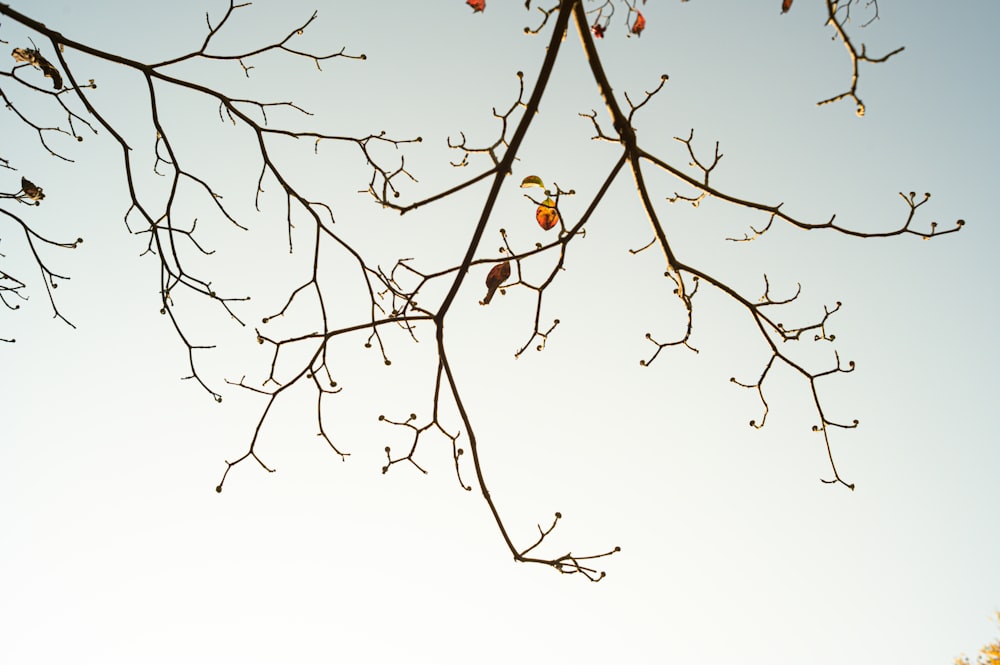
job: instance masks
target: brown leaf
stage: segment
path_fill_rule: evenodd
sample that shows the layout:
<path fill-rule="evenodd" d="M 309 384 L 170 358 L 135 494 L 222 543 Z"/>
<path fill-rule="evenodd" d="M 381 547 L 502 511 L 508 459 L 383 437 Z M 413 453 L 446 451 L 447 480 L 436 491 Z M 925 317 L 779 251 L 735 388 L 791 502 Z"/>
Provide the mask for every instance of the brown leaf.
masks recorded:
<path fill-rule="evenodd" d="M 58 90 L 62 89 L 62 79 L 59 72 L 39 51 L 32 49 L 15 48 L 12 52 L 12 56 L 16 61 L 27 63 L 41 70 L 45 77 L 52 78 L 54 89 Z"/>
<path fill-rule="evenodd" d="M 42 188 L 37 186 L 26 178 L 22 177 L 21 183 L 22 190 L 28 198 L 34 201 L 40 201 L 44 198 L 44 194 Z"/>
<path fill-rule="evenodd" d="M 32 55 L 32 50 L 28 49 L 16 48 L 12 50 L 12 57 L 18 62 L 27 62 L 31 63 L 33 59 L 31 53 Z"/>
<path fill-rule="evenodd" d="M 487 295 L 481 303 L 483 305 L 488 305 L 491 301 L 497 289 L 504 281 L 510 277 L 511 271 L 510 261 L 505 261 L 494 266 L 489 272 L 486 279 L 486 285 L 488 289 Z"/>

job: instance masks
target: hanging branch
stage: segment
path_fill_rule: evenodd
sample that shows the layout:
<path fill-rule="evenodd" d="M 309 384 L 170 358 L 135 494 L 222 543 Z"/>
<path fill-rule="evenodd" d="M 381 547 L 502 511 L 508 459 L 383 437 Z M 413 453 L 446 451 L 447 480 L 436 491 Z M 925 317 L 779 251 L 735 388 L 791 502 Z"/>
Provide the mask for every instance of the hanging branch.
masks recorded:
<path fill-rule="evenodd" d="M 121 147 L 129 201 L 124 220 L 132 233 L 147 235 L 146 252 L 159 260 L 161 307 L 187 351 L 190 376 L 217 400 L 223 399 L 198 372 L 197 353 L 214 346 L 198 342 L 173 302 L 178 292 L 209 300 L 242 328 L 241 305 L 249 296 L 216 293 L 212 271 L 202 267 L 215 250 L 203 243 L 197 221 L 180 218 L 182 188 L 192 188 L 208 200 L 204 207 L 234 229 L 247 230 L 182 145 L 170 119 L 162 116 L 160 99 L 167 90 L 183 90 L 214 102 L 220 121 L 248 130 L 258 164 L 254 208 L 262 211 L 264 184 L 276 184 L 284 200 L 280 212 L 290 251 L 298 253 L 309 266 L 306 277 L 253 330 L 257 343 L 267 348 L 271 359 L 266 376 L 225 382 L 260 397 L 264 404 L 244 451 L 226 465 L 216 491 L 221 492 L 231 471 L 247 459 L 273 473 L 260 448 L 263 428 L 278 401 L 299 385 L 315 394 L 316 434 L 343 461 L 351 454 L 335 435 L 324 406 L 344 389 L 337 370 L 341 344 L 378 349 L 385 366 L 392 363 L 385 337 L 389 331 L 417 343 L 431 329 L 436 360 L 429 415 L 379 415 L 378 422 L 391 426 L 382 473 L 428 472 L 426 442 L 431 436 L 448 441 L 457 481 L 466 492 L 477 486 L 513 559 L 598 581 L 605 576 L 594 563 L 621 550 L 617 546 L 594 554 L 540 554 L 552 544 L 561 512 L 528 544 L 516 543 L 501 510 L 502 500 L 490 493 L 479 447 L 493 442 L 473 422 L 449 352 L 456 340 L 448 319 L 467 277 L 485 278 L 486 296 L 478 302 L 487 307 L 496 293 L 530 293 L 535 308 L 515 357 L 558 343 L 557 303 L 546 297 L 555 280 L 573 276 L 566 264 L 576 241 L 583 238 L 613 184 L 627 171 L 653 240 L 628 252 L 634 255 L 657 247 L 663 260 L 654 277 L 666 279 L 659 306 L 678 313 L 674 333 L 644 333 L 652 349 L 639 363 L 648 369 L 678 346 L 696 353 L 695 296 L 706 288 L 721 293 L 743 313 L 747 339 L 761 341 L 770 352 L 758 375 L 730 381 L 757 394 L 762 410 L 748 424 L 762 429 L 772 408 L 767 399 L 775 366 L 788 367 L 809 395 L 831 472 L 823 481 L 854 488 L 837 470 L 830 430 L 857 428 L 858 422 L 833 419 L 819 389 L 825 379 L 855 370 L 831 347 L 826 364 L 814 369 L 800 358 L 799 346 L 809 342 L 834 345 L 836 336 L 827 329 L 830 318 L 842 309 L 839 301 L 803 323 L 785 326 L 777 313 L 800 298 L 802 286 L 773 293 L 765 270 L 763 294 L 721 279 L 688 259 L 663 222 L 663 203 L 699 205 L 709 198 L 762 216 L 735 242 L 748 243 L 764 236 L 777 221 L 795 229 L 827 231 L 860 239 L 915 235 L 927 239 L 954 233 L 964 226 L 962 219 L 943 231 L 915 219 L 931 195 L 900 194 L 909 211 L 902 222 L 880 231 L 862 231 L 836 221 L 836 214 L 819 222 L 785 211 L 783 203 L 768 203 L 715 187 L 711 179 L 725 157 L 718 142 L 707 149 L 695 143 L 695 129 L 675 139 L 685 147 L 688 163 L 680 167 L 642 147 L 633 124 L 670 81 L 665 74 L 640 95 L 616 96 L 597 49 L 618 10 L 628 36 L 642 36 L 647 21 L 636 0 L 605 0 L 586 9 L 582 0 L 563 0 L 540 11 L 540 24 L 525 31 L 534 34 L 551 29 L 543 59 L 531 85 L 519 70 L 512 103 L 491 109 L 498 127 L 492 142 L 469 137 L 461 128 L 446 141 L 459 156 L 449 163 L 462 168 L 488 159 L 486 169 L 409 203 L 401 202 L 399 182 L 416 182 L 401 153 L 391 164 L 376 159 L 374 146 L 403 147 L 422 139 L 394 139 L 381 132 L 358 137 L 284 127 L 268 117 L 311 114 L 294 102 L 238 98 L 170 73 L 175 65 L 208 62 L 236 63 L 242 76 L 251 77 L 256 59 L 283 52 L 316 65 L 338 58 L 364 60 L 365 56 L 338 51 L 321 54 L 298 49 L 294 40 L 316 20 L 316 14 L 268 45 L 236 53 L 218 52 L 213 43 L 234 13 L 249 6 L 232 1 L 217 23 L 206 14 L 207 32 L 199 49 L 149 65 L 71 39 L 0 3 L 1 13 L 48 41 L 47 49 L 17 48 L 10 72 L 0 71 L 0 80 L 56 105 L 66 114 L 65 127 L 52 127 L 36 120 L 0 88 L 0 95 L 25 128 L 51 156 L 68 160 L 49 141 L 60 135 L 83 139 L 77 128 L 102 129 Z M 489 185 L 460 255 L 428 267 L 420 257 L 399 258 L 386 270 L 334 231 L 334 216 L 329 202 L 311 200 L 274 157 L 278 145 L 300 139 L 321 143 L 331 141 L 354 146 L 367 166 L 363 191 L 380 207 L 402 214 L 441 202 L 482 182 Z M 554 72 L 571 20 L 579 36 L 590 73 L 610 117 L 610 127 L 593 111 L 580 113 L 598 141 L 615 151 L 616 159 L 597 188 L 579 217 L 566 216 L 565 199 L 578 194 L 534 175 L 522 179 L 523 196 L 549 240 L 529 245 L 514 231 L 500 228 L 501 245 L 495 252 L 483 249 L 484 237 Z M 94 80 L 81 84 L 79 55 L 118 65 L 137 73 L 145 84 L 141 96 L 151 132 L 154 172 L 165 177 L 165 202 L 157 203 L 139 191 L 132 147 L 94 100 Z M 323 254 L 332 249 L 347 256 L 367 296 L 362 313 L 344 323 L 333 323 L 333 293 L 319 280 Z M 853 68 L 850 90 L 820 104 L 851 98 L 863 115 L 864 106 L 857 94 L 860 63 L 883 63 L 902 48 L 875 59 L 847 35 L 853 1 L 827 0 L 828 22 L 847 49 Z M 77 246 L 42 238 L 19 216 L 0 206 L 0 212 L 20 225 L 48 289 L 64 278 L 47 268 L 35 245 Z M 25 282 L 0 270 L 0 301 L 12 309 L 24 298 Z M 35 207 L 46 194 L 31 181 L 22 180 L 21 190 L 0 198 Z M 673 177 L 676 189 L 659 192 L 651 185 L 650 172 Z M 267 330 L 278 319 L 292 319 L 293 332 L 279 335 Z M 539 277 L 527 277 L 526 262 L 545 266 Z M 303 218 L 308 226 L 294 244 L 292 230 Z M 476 12 L 484 12 L 486 2 L 466 2 Z M 316 305 L 313 314 L 302 314 L 304 300 Z M 877 0 L 867 0 L 875 15 L 867 23 L 878 18 Z M 61 316 L 49 291 L 53 312 Z"/>
<path fill-rule="evenodd" d="M 846 0 L 842 3 L 837 0 L 826 0 L 828 19 L 827 24 L 833 26 L 835 33 L 835 37 L 843 43 L 848 53 L 852 68 L 851 83 L 847 91 L 818 102 L 817 106 L 829 104 L 847 98 L 852 99 L 856 105 L 856 112 L 859 117 L 863 117 L 866 111 L 865 105 L 857 94 L 860 63 L 883 63 L 903 51 L 905 47 L 899 47 L 880 57 L 873 57 L 868 55 L 866 45 L 862 42 L 858 48 L 848 35 L 846 27 L 851 19 L 851 6 L 858 0 Z M 860 26 L 863 28 L 879 18 L 878 9 L 878 0 L 866 0 L 866 6 L 872 8 L 872 17 Z"/>
<path fill-rule="evenodd" d="M 81 122 L 96 133 L 97 129 L 66 103 L 64 94 L 74 94 L 87 114 L 115 140 L 121 148 L 130 204 L 124 216 L 126 226 L 135 233 L 148 235 L 147 253 L 159 259 L 161 313 L 167 315 L 188 353 L 190 375 L 219 402 L 222 398 L 198 373 L 195 352 L 215 347 L 194 342 L 175 313 L 174 296 L 180 290 L 215 302 L 232 319 L 244 325 L 232 304 L 248 300 L 249 296 L 225 296 L 214 291 L 211 278 L 197 275 L 187 258 L 191 251 L 204 256 L 211 253 L 197 242 L 194 223 L 186 224 L 176 219 L 181 183 L 192 183 L 207 196 L 214 210 L 236 228 L 245 230 L 207 179 L 184 164 L 195 161 L 177 152 L 170 130 L 160 116 L 158 99 L 161 89 L 183 89 L 213 100 L 219 105 L 220 118 L 249 129 L 253 133 L 261 166 L 255 207 L 260 210 L 259 194 L 265 178 L 273 178 L 285 195 L 290 250 L 293 209 L 304 213 L 316 227 L 312 251 L 317 262 L 321 236 L 348 250 L 355 258 L 360 272 L 367 278 L 370 274 L 363 258 L 332 231 L 333 216 L 327 204 L 307 199 L 271 157 L 272 145 L 278 139 L 294 140 L 306 138 L 316 142 L 331 141 L 355 144 L 373 173 L 368 187 L 394 191 L 393 178 L 408 174 L 400 168 L 382 166 L 371 154 L 370 145 L 374 141 L 397 147 L 420 139 L 394 139 L 381 133 L 355 137 L 311 131 L 292 130 L 268 124 L 266 111 L 270 108 L 288 108 L 307 113 L 291 101 L 273 102 L 232 97 L 220 91 L 168 73 L 174 65 L 201 60 L 237 61 L 248 76 L 251 68 L 246 62 L 279 50 L 318 63 L 342 56 L 362 60 L 365 56 L 348 56 L 343 49 L 333 54 L 315 54 L 290 47 L 291 41 L 311 25 L 316 14 L 275 42 L 250 51 L 233 54 L 211 53 L 212 40 L 221 32 L 235 11 L 250 6 L 232 1 L 221 20 L 214 25 L 206 13 L 208 33 L 199 50 L 156 63 L 147 64 L 94 47 L 71 38 L 1 3 L 0 13 L 48 40 L 58 67 L 37 50 L 20 50 L 14 59 L 41 68 L 47 77 L 61 71 L 57 81 L 68 83 L 67 89 L 43 90 L 18 75 L 19 68 L 1 73 L 34 92 L 54 98 L 68 116 L 67 128 L 41 126 L 13 107 L 18 118 L 35 131 L 41 144 L 51 155 L 66 159 L 46 142 L 47 133 L 66 134 L 82 141 L 73 121 Z M 148 119 L 155 134 L 153 172 L 169 177 L 167 202 L 154 211 L 154 204 L 140 193 L 134 174 L 136 166 L 132 147 L 87 93 L 97 87 L 93 80 L 82 85 L 66 55 L 66 51 L 80 53 L 104 62 L 119 65 L 139 73 L 145 82 Z M 315 273 L 309 284 L 324 308 L 324 296 L 315 281 Z M 369 329 L 376 331 L 377 310 L 373 307 Z M 250 109 L 261 113 L 262 122 L 249 115 Z M 374 302 L 375 286 L 369 288 Z"/>

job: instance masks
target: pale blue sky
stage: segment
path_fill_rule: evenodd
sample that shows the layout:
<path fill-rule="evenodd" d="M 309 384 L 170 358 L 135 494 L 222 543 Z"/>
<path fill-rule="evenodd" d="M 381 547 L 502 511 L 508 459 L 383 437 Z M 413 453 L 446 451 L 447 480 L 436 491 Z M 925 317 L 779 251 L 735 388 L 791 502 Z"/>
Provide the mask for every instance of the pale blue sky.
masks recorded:
<path fill-rule="evenodd" d="M 728 382 L 753 377 L 766 359 L 743 314 L 707 288 L 695 298 L 695 354 L 675 348 L 642 369 L 652 350 L 642 335 L 669 336 L 673 320 L 659 255 L 627 253 L 651 239 L 628 176 L 621 178 L 546 297 L 542 321 L 561 320 L 545 351 L 511 358 L 531 330 L 534 304 L 526 289 L 511 289 L 482 309 L 484 268 L 471 274 L 448 323 L 452 358 L 477 430 L 489 486 L 516 540 L 526 546 L 557 509 L 564 515 L 548 553 L 623 550 L 602 564 L 609 577 L 597 585 L 511 560 L 479 494 L 458 488 L 446 441 L 427 441 L 418 455 L 429 476 L 400 465 L 383 477 L 384 446 L 403 447 L 409 439 L 376 418 L 428 417 L 433 380 L 432 330 L 420 330 L 421 345 L 389 335 L 390 368 L 357 337 L 338 345 L 341 394 L 328 404 L 332 435 L 352 456 L 343 464 L 315 436 L 315 397 L 306 391 L 288 395 L 266 426 L 259 450 L 277 474 L 240 464 L 215 494 L 225 462 L 244 452 L 263 402 L 223 382 L 266 373 L 267 359 L 248 333 L 214 309 L 178 297 L 178 310 L 199 340 L 220 345 L 198 365 L 225 400 L 219 406 L 185 376 L 186 352 L 158 309 L 158 267 L 121 223 L 126 202 L 119 150 L 105 136 L 61 144 L 77 163 L 52 161 L 6 114 L 0 114 L 1 151 L 21 172 L 0 172 L 3 192 L 23 173 L 44 187 L 48 198 L 31 213 L 39 230 L 87 240 L 76 252 L 46 251 L 52 268 L 72 276 L 56 293 L 76 331 L 55 320 L 11 227 L 0 226 L 2 265 L 30 275 L 31 299 L 19 312 L 0 314 L 0 335 L 19 339 L 0 348 L 5 390 L 0 468 L 3 525 L 0 660 L 13 663 L 540 662 L 945 664 L 996 635 L 990 616 L 1000 608 L 1000 452 L 992 420 L 998 388 L 995 183 L 998 175 L 996 3 L 880 0 L 881 20 L 856 34 L 875 55 L 905 44 L 902 55 L 862 71 L 863 120 L 846 103 L 814 107 L 848 83 L 848 58 L 822 24 L 822 2 L 801 0 L 783 17 L 778 2 L 662 1 L 646 5 L 647 31 L 637 40 L 616 23 L 599 47 L 617 91 L 638 97 L 666 72 L 671 80 L 635 121 L 642 143 L 679 166 L 687 163 L 673 138 L 691 131 L 706 150 L 719 140 L 725 157 L 712 183 L 739 196 L 776 203 L 802 218 L 871 230 L 897 227 L 907 212 L 897 191 L 933 192 L 917 223 L 968 221 L 963 232 L 927 242 L 916 237 L 864 240 L 779 227 L 748 246 L 723 241 L 766 220 L 713 202 L 696 209 L 664 202 L 679 186 L 651 175 L 657 204 L 681 258 L 758 296 L 766 272 L 778 296 L 802 284 L 802 297 L 785 322 L 797 324 L 841 300 L 845 306 L 830 322 L 842 359 L 857 361 L 858 371 L 820 384 L 830 416 L 862 427 L 832 435 L 839 470 L 856 492 L 818 482 L 830 474 L 805 385 L 787 373 L 770 378 L 768 426 L 757 432 L 746 425 L 761 412 L 754 395 Z M 401 200 L 420 199 L 478 171 L 448 167 L 445 139 L 464 130 L 473 144 L 495 140 L 491 108 L 507 108 L 516 94 L 516 70 L 532 85 L 548 35 L 525 37 L 523 2 L 493 0 L 476 16 L 461 2 L 261 2 L 243 11 L 221 47 L 244 48 L 283 35 L 318 10 L 302 47 L 367 53 L 368 60 L 311 64 L 288 58 L 258 60 L 248 83 L 235 64 L 177 70 L 233 91 L 300 103 L 328 131 L 424 137 L 404 154 L 419 182 L 405 186 Z M 288 257 L 281 197 L 265 198 L 264 215 L 251 213 L 257 163 L 210 103 L 163 92 L 163 109 L 192 166 L 215 178 L 253 232 L 237 234 L 191 203 L 219 263 L 217 288 L 255 296 L 239 310 L 251 322 L 282 307 L 283 294 L 303 280 L 305 253 Z M 368 181 L 351 149 L 305 143 L 287 151 L 287 164 L 307 193 L 331 203 L 338 231 L 386 267 L 405 255 L 427 271 L 456 263 L 482 206 L 485 185 L 400 219 L 357 193 Z M 618 152 L 592 140 L 582 111 L 606 118 L 572 31 L 481 253 L 492 257 L 503 226 L 520 249 L 544 239 L 515 183 L 532 172 L 579 193 L 564 203 L 567 217 L 581 213 Z M 204 11 L 219 17 L 225 3 L 13 2 L 9 4 L 72 37 L 139 59 L 162 59 L 198 46 L 204 34 Z M 148 158 L 151 143 L 139 79 L 67 53 L 99 86 L 94 96 Z M 356 316 L 343 256 L 330 252 L 328 274 L 338 317 Z M 16 24 L 3 20 L 0 35 L 12 48 L 28 42 Z M 142 172 L 151 197 L 162 182 Z"/>

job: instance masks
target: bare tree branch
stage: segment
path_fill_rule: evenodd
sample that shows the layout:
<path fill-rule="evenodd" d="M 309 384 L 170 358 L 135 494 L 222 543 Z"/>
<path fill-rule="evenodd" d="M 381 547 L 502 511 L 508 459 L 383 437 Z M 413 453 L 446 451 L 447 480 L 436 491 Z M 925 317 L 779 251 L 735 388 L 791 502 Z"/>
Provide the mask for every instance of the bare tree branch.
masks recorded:
<path fill-rule="evenodd" d="M 245 78 L 263 58 L 290 57 L 317 66 L 333 60 L 366 60 L 343 49 L 315 53 L 296 46 L 296 39 L 315 24 L 316 13 L 261 46 L 232 53 L 216 48 L 233 15 L 250 5 L 231 0 L 218 21 L 205 14 L 206 32 L 199 48 L 153 63 L 140 62 L 69 37 L 1 3 L 0 14 L 36 35 L 45 48 L 17 46 L 8 70 L 0 70 L 0 97 L 35 147 L 60 160 L 71 161 L 57 142 L 102 130 L 120 149 L 128 195 L 123 218 L 127 229 L 146 240 L 145 252 L 158 262 L 160 307 L 186 350 L 188 377 L 219 402 L 223 397 L 203 370 L 202 353 L 216 346 L 177 305 L 183 296 L 205 301 L 263 348 L 267 369 L 224 382 L 261 400 L 262 408 L 242 453 L 228 461 L 216 489 L 220 493 L 233 468 L 248 460 L 273 473 L 262 447 L 264 428 L 278 403 L 300 386 L 315 397 L 315 434 L 342 461 L 351 455 L 330 421 L 328 404 L 342 393 L 341 344 L 378 350 L 384 365 L 392 365 L 392 339 L 416 342 L 433 331 L 434 374 L 429 413 L 419 417 L 411 405 L 377 419 L 390 427 L 382 473 L 398 468 L 429 474 L 433 439 L 446 441 L 459 487 L 480 493 L 512 558 L 599 582 L 604 576 L 596 562 L 621 550 L 600 548 L 597 554 L 541 554 L 553 544 L 560 513 L 529 543 L 516 543 L 497 497 L 489 489 L 480 446 L 491 440 L 471 417 L 466 390 L 453 367 L 458 336 L 450 322 L 466 279 L 487 270 L 487 305 L 495 292 L 530 293 L 534 312 L 514 356 L 558 344 L 565 328 L 551 312 L 561 306 L 551 289 L 558 279 L 573 279 L 566 260 L 607 203 L 608 193 L 626 170 L 653 240 L 628 252 L 635 255 L 656 247 L 663 260 L 653 277 L 664 280 L 656 307 L 676 316 L 672 332 L 645 332 L 648 353 L 639 363 L 647 369 L 678 346 L 698 354 L 695 336 L 701 325 L 695 307 L 711 306 L 698 291 L 716 292 L 739 310 L 747 330 L 740 343 L 755 342 L 769 350 L 759 372 L 731 382 L 755 393 L 762 404 L 749 426 L 763 429 L 771 409 L 767 398 L 778 367 L 789 369 L 808 399 L 830 468 L 823 482 L 854 488 L 838 471 L 830 430 L 854 429 L 859 422 L 837 420 L 820 392 L 827 379 L 854 371 L 854 361 L 842 362 L 828 323 L 842 305 L 818 306 L 806 321 L 786 326 L 777 316 L 802 296 L 802 285 L 773 287 L 763 269 L 763 291 L 722 278 L 685 256 L 684 246 L 665 226 L 665 205 L 713 200 L 759 217 L 735 243 L 761 239 L 777 222 L 802 231 L 826 231 L 858 239 L 916 236 L 927 239 L 955 233 L 965 224 L 961 218 L 944 230 L 915 218 L 931 194 L 899 193 L 908 209 L 902 221 L 880 231 L 861 230 L 836 221 L 835 213 L 821 222 L 750 196 L 717 187 L 712 178 L 725 156 L 719 144 L 698 145 L 693 127 L 675 139 L 684 146 L 687 164 L 678 165 L 645 148 L 636 135 L 636 116 L 649 110 L 670 80 L 665 73 L 638 94 L 616 93 L 596 45 L 615 20 L 629 36 L 640 36 L 647 24 L 636 0 L 566 1 L 535 9 L 542 16 L 524 31 L 549 37 L 535 76 L 516 71 L 517 90 L 491 109 L 496 134 L 486 140 L 459 128 L 446 139 L 456 168 L 488 160 L 481 170 L 405 202 L 400 188 L 418 181 L 401 150 L 415 148 L 422 138 L 395 138 L 382 130 L 355 136 L 286 124 L 288 115 L 310 124 L 315 116 L 295 101 L 236 96 L 178 74 L 179 66 L 218 63 Z M 217 177 L 184 142 L 163 98 L 178 90 L 210 102 L 220 126 L 242 129 L 253 157 L 253 211 L 275 208 L 290 253 L 300 255 L 305 273 L 257 325 L 248 325 L 248 295 L 217 287 L 226 271 L 204 227 L 251 232 L 237 205 L 223 198 Z M 363 163 L 358 188 L 380 208 L 402 214 L 441 203 L 480 184 L 489 185 L 458 252 L 438 265 L 412 254 L 382 263 L 338 231 L 332 201 L 315 199 L 278 157 L 280 148 L 303 139 L 311 143 L 315 157 L 322 142 L 350 146 Z M 520 205 L 531 206 L 549 241 L 533 242 L 508 227 L 500 228 L 501 247 L 490 252 L 482 244 L 550 84 L 573 22 L 590 74 L 611 121 L 601 120 L 596 109 L 579 113 L 597 141 L 615 155 L 593 191 L 577 193 L 571 183 L 544 185 L 539 175 L 524 179 Z M 0 218 L 22 230 L 24 247 L 39 270 L 54 315 L 65 323 L 52 292 L 65 277 L 50 267 L 43 247 L 74 248 L 83 241 L 59 242 L 37 232 L 28 218 L 49 195 L 45 173 L 0 186 Z M 127 135 L 95 92 L 96 82 L 82 74 L 95 62 L 122 67 L 142 81 L 141 89 L 129 91 L 150 131 L 143 136 Z M 864 115 L 858 84 L 861 63 L 883 63 L 903 49 L 874 58 L 847 33 L 855 0 L 826 0 L 828 23 L 847 50 L 852 69 L 850 89 L 819 104 L 851 98 Z M 320 278 L 330 249 L 347 258 L 364 311 L 340 314 L 338 295 Z M 29 279 L 0 270 L 0 301 L 11 311 L 27 299 Z M 136 146 L 147 146 L 163 191 L 157 197 L 141 182 Z M 818 369 L 806 361 L 802 346 L 820 344 L 825 358 Z M 57 109 L 60 125 L 38 119 L 36 104 Z M 879 18 L 877 0 L 867 0 L 870 17 L 861 27 Z M 12 162 L 0 157 L 0 175 L 14 173 Z M 663 192 L 653 184 L 657 177 L 675 181 Z M 529 273 L 524 264 L 544 261 L 544 270 Z M 580 215 L 573 217 L 575 196 L 584 197 Z M 274 186 L 280 204 L 263 194 Z M 10 89 L 33 101 L 24 104 Z M 184 212 L 193 203 L 199 216 Z"/>

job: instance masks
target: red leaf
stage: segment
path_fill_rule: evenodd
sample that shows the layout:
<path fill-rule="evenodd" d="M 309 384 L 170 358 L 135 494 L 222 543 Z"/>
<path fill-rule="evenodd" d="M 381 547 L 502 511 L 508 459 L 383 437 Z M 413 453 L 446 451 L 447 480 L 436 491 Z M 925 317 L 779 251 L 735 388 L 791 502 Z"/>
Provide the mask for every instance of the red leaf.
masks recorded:
<path fill-rule="evenodd" d="M 595 23 L 591 28 L 593 33 L 596 38 L 603 38 L 606 30 L 606 28 L 600 25 Z"/>
<path fill-rule="evenodd" d="M 638 35 L 636 36 L 641 36 L 642 31 L 646 28 L 646 21 L 643 15 L 640 11 L 636 11 L 637 16 L 635 21 L 631 29 L 632 33 Z"/>
<path fill-rule="evenodd" d="M 783 14 L 789 11 L 792 5 L 793 1 L 794 0 L 783 0 L 782 5 L 782 14 Z"/>
<path fill-rule="evenodd" d="M 474 13 L 483 12 L 485 8 L 486 4 L 486 0 L 467 0 L 466 4 L 470 6 L 474 11 Z"/>

